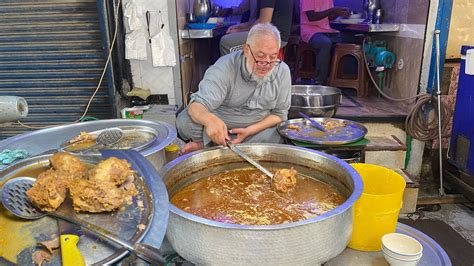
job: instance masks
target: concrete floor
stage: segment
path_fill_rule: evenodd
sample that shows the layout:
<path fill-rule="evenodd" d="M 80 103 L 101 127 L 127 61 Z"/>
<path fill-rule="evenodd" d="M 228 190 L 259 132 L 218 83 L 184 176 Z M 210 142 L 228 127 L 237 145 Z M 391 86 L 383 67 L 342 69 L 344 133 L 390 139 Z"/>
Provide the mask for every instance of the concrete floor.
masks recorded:
<path fill-rule="evenodd" d="M 437 211 L 422 211 L 424 216 L 422 219 L 430 219 L 439 220 L 443 221 L 448 224 L 463 237 L 473 245 L 474 245 L 474 211 L 465 205 L 461 204 L 441 204 L 441 209 Z M 400 215 L 400 218 L 407 218 L 407 215 Z"/>

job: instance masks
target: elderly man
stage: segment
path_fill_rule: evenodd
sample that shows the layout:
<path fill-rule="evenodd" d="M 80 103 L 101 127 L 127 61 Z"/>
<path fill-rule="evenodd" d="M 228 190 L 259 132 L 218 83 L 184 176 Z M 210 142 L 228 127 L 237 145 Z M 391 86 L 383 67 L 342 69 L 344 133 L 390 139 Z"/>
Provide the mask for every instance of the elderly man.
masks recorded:
<path fill-rule="evenodd" d="M 190 105 L 177 117 L 177 126 L 180 136 L 186 140 L 191 140 L 181 149 L 182 154 L 202 148 L 211 144 L 225 145 L 228 140 L 235 144 L 243 142 L 260 142 L 281 143 L 282 140 L 275 127 L 279 123 L 286 120 L 291 98 L 291 81 L 289 67 L 278 58 L 280 46 L 280 34 L 276 27 L 269 23 L 254 25 L 249 32 L 247 40 L 242 51 L 235 52 L 222 57 L 212 66 L 208 69 L 199 85 L 199 91 L 192 95 Z M 229 134 L 236 136 L 232 139 Z"/>

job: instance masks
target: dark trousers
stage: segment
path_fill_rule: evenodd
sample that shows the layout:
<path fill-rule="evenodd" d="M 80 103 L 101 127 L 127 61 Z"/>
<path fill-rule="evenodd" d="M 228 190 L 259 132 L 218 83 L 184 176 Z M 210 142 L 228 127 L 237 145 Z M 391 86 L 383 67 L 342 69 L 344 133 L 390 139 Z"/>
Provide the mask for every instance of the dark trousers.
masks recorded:
<path fill-rule="evenodd" d="M 319 50 L 315 57 L 316 62 L 317 76 L 315 77 L 315 81 L 321 84 L 325 84 L 329 73 L 329 67 L 332 51 L 333 44 L 342 42 L 342 38 L 340 33 L 315 33 L 309 41 L 309 45 L 318 50 Z"/>

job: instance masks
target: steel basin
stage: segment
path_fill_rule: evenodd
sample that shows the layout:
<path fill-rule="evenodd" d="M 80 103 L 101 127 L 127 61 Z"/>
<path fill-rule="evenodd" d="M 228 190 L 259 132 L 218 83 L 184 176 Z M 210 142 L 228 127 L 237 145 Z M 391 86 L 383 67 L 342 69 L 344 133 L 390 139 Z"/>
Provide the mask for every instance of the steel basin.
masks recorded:
<path fill-rule="evenodd" d="M 167 238 L 174 249 L 184 258 L 196 264 L 212 265 L 315 265 L 323 263 L 336 256 L 345 249 L 351 236 L 353 211 L 352 206 L 362 193 L 362 182 L 355 170 L 342 160 L 320 152 L 299 147 L 277 144 L 243 144 L 238 147 L 267 167 L 295 167 L 300 173 L 315 177 L 336 187 L 347 199 L 342 205 L 320 216 L 307 220 L 286 224 L 263 226 L 249 226 L 221 223 L 202 218 L 185 212 L 170 203 L 170 215 L 167 230 Z M 215 147 L 180 157 L 164 166 L 160 171 L 168 191 L 170 198 L 183 187 L 199 179 L 227 170 L 250 166 L 239 157 L 227 148 Z"/>
<path fill-rule="evenodd" d="M 9 149 L 21 149 L 25 150 L 32 156 L 42 153 L 49 150 L 59 148 L 62 143 L 76 136 L 82 131 L 88 132 L 95 131 L 111 127 L 122 126 L 141 126 L 150 127 L 156 130 L 158 134 L 155 142 L 145 149 L 139 152 L 150 161 L 156 169 L 160 168 L 166 163 L 164 148 L 176 139 L 177 134 L 175 128 L 167 123 L 163 122 L 154 122 L 146 120 L 120 119 L 109 119 L 107 120 L 101 120 L 77 123 L 38 130 L 12 137 L 0 142 L 0 150 Z"/>
<path fill-rule="evenodd" d="M 340 89 L 334 87 L 315 85 L 292 85 L 291 106 L 289 112 L 289 118 L 297 118 L 301 116 L 297 112 L 302 112 L 312 117 L 332 117 L 336 113 L 338 105 L 341 103 L 342 95 Z"/>

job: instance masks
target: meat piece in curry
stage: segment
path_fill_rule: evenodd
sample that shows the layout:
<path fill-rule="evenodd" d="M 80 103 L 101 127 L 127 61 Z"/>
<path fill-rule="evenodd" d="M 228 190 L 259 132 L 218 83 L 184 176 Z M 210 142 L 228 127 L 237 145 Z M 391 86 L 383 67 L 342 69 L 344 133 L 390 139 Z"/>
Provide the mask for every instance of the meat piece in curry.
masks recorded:
<path fill-rule="evenodd" d="M 272 189 L 276 190 L 277 191 L 285 193 L 294 189 L 296 186 L 297 178 L 296 180 L 297 172 L 293 167 L 290 169 L 280 169 L 275 172 L 272 183 Z"/>

